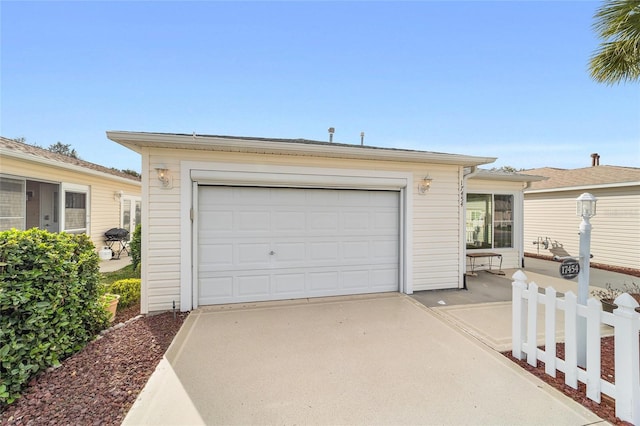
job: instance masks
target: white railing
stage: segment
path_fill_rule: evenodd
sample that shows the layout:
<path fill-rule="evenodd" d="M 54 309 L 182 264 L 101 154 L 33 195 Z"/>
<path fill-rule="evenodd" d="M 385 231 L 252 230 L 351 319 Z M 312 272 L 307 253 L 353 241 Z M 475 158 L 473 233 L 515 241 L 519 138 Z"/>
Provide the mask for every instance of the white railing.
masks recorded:
<path fill-rule="evenodd" d="M 555 289 L 547 287 L 543 293 L 539 293 L 537 284 L 533 282 L 527 284 L 527 277 L 522 271 L 518 271 L 513 275 L 512 326 L 513 346 L 512 353 L 515 358 L 522 360 L 526 357 L 527 363 L 537 368 L 537 360 L 544 362 L 546 374 L 555 377 L 558 370 L 565 374 L 565 383 L 576 390 L 579 381 L 585 384 L 587 398 L 600 403 L 602 392 L 615 400 L 616 416 L 623 420 L 640 425 L 640 365 L 639 348 L 640 314 L 634 310 L 640 305 L 628 294 L 622 294 L 614 300 L 618 307 L 613 313 L 603 312 L 601 302 L 591 297 L 585 306 L 578 304 L 576 295 L 572 292 L 565 293 L 563 298 L 558 298 Z M 601 379 L 601 324 L 614 327 L 615 374 L 614 383 Z M 556 315 L 558 310 L 564 311 L 564 334 L 565 354 L 564 361 L 556 356 Z M 577 328 L 579 323 L 586 324 L 586 367 L 578 366 L 578 351 Z M 540 306 L 544 307 L 544 350 L 537 347 L 538 324 L 537 319 Z"/>

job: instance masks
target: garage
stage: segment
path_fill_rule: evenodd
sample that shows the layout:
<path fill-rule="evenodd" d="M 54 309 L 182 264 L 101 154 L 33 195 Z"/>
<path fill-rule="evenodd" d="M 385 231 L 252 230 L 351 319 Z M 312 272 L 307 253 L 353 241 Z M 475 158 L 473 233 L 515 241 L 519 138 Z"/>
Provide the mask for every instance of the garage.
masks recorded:
<path fill-rule="evenodd" d="M 398 291 L 400 283 L 400 192 L 391 190 L 371 190 L 200 185 L 197 189 L 197 213 L 195 222 L 197 241 L 197 276 L 194 282 L 194 298 L 198 305 L 205 305 Z"/>

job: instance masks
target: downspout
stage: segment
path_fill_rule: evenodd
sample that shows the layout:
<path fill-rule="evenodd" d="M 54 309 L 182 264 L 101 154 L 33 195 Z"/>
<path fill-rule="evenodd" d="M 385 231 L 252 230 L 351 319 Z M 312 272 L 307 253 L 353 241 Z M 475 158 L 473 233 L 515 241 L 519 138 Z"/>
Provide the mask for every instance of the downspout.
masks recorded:
<path fill-rule="evenodd" d="M 459 239 L 461 246 L 461 251 L 460 249 L 461 257 L 459 263 L 460 265 L 464 265 L 462 271 L 461 270 L 462 275 L 463 289 L 467 290 L 466 279 L 466 206 L 467 184 L 468 179 L 478 174 L 479 171 L 477 166 L 472 166 L 468 168 L 462 168 L 463 174 L 460 184 L 461 185 L 460 192 L 460 206 L 461 210 L 460 217 L 460 235 Z"/>

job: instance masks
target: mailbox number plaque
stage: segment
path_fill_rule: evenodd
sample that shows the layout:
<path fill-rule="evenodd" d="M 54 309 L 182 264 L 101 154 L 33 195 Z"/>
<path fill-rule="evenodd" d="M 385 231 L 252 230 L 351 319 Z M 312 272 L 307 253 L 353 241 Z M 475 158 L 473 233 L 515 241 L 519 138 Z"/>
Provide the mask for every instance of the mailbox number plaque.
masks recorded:
<path fill-rule="evenodd" d="M 560 266 L 560 274 L 563 278 L 568 279 L 572 279 L 578 276 L 580 270 L 580 266 L 577 260 L 573 259 L 565 259 Z"/>

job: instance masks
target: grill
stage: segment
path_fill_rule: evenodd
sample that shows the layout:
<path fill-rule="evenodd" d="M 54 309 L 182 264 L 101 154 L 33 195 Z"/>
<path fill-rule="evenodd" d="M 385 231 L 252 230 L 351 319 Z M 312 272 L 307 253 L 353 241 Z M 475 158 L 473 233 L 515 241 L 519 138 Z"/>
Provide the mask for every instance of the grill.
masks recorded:
<path fill-rule="evenodd" d="M 113 255 L 112 259 L 119 259 L 122 252 L 124 251 L 129 256 L 127 245 L 129 238 L 129 231 L 125 229 L 121 228 L 112 228 L 104 233 L 106 245 L 112 250 Z"/>

